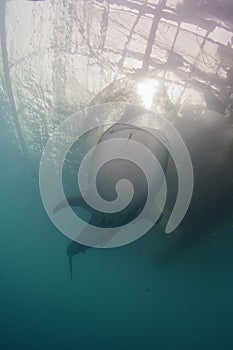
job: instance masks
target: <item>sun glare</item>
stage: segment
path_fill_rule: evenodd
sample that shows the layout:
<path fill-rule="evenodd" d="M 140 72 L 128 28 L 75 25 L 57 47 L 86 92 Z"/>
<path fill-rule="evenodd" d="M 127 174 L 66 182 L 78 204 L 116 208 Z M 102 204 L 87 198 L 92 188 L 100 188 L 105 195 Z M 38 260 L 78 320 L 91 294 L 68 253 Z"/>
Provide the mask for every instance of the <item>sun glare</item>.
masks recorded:
<path fill-rule="evenodd" d="M 144 106 L 144 107 L 148 108 L 148 109 L 152 107 L 153 99 L 154 96 L 159 89 L 159 85 L 160 85 L 158 81 L 154 79 L 147 78 L 137 83 L 137 92 L 139 95 L 141 99 Z"/>

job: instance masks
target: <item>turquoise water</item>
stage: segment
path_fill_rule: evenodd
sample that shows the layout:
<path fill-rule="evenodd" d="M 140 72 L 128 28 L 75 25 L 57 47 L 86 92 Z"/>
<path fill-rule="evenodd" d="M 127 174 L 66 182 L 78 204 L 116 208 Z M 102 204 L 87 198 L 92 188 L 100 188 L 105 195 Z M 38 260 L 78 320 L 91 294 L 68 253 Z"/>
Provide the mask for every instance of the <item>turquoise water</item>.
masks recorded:
<path fill-rule="evenodd" d="M 87 106 L 93 101 L 97 104 L 115 99 L 119 101 L 135 102 L 133 91 L 126 92 L 131 83 L 122 82 L 123 90 L 117 91 L 118 83 L 103 91 L 112 81 L 149 64 L 149 59 L 144 57 L 152 27 L 151 2 L 147 3 L 149 10 L 146 23 L 138 18 L 138 10 L 133 14 L 132 7 L 138 8 L 140 1 L 127 1 L 129 8 L 122 9 L 121 1 L 26 1 L 21 0 L 7 1 L 0 0 L 1 73 L 0 108 L 0 258 L 0 350 L 7 350 L 120 350 L 233 350 L 233 236 L 231 223 L 222 222 L 221 227 L 213 230 L 190 249 L 180 254 L 179 240 L 174 247 L 163 254 L 164 233 L 160 225 L 132 244 L 119 248 L 103 250 L 93 248 L 74 257 L 73 266 L 74 282 L 71 281 L 66 249 L 70 242 L 51 222 L 42 204 L 39 188 L 39 160 L 44 144 L 56 125 L 83 106 Z M 170 89 L 170 94 L 177 103 L 204 104 L 203 92 L 220 89 L 217 107 L 222 97 L 226 94 L 224 88 L 232 83 L 232 33 L 228 32 L 229 38 L 225 38 L 221 28 L 215 35 L 222 43 L 207 40 L 206 25 L 212 26 L 212 21 L 200 21 L 198 16 L 197 22 L 185 28 L 181 36 L 177 36 L 180 22 L 173 29 L 163 23 L 156 34 L 155 43 L 159 45 L 152 50 L 151 69 L 157 71 L 158 67 L 164 67 L 157 77 L 165 76 L 166 65 L 170 59 L 175 71 L 184 64 L 183 75 L 177 76 L 177 91 Z M 28 150 L 27 156 L 21 152 L 14 117 L 19 117 Z M 196 91 L 197 86 L 184 94 L 183 86 L 189 88 L 190 81 L 199 71 L 204 74 L 196 77 L 200 83 L 205 77 L 207 90 Z M 210 13 L 220 6 L 219 19 L 231 20 L 228 9 L 214 1 Z M 192 6 L 184 7 L 184 15 L 201 11 L 199 1 L 196 9 L 193 1 L 189 1 Z M 204 1 L 202 12 L 206 13 L 210 1 Z M 220 164 L 224 153 L 219 152 L 215 157 Z M 219 211 L 223 215 L 224 209 L 222 203 L 217 203 Z M 175 47 L 179 56 L 169 56 Z M 200 163 L 205 165 L 209 161 L 202 157 Z M 203 33 L 203 42 L 199 41 L 198 33 Z M 188 140 L 193 131 L 192 127 L 186 135 Z M 232 193 L 232 181 L 229 185 L 229 197 Z M 197 225 L 199 233 L 206 230 Z M 205 137 L 205 132 L 195 142 Z M 168 73 L 168 81 L 174 79 Z M 231 127 L 229 133 L 232 141 Z"/>
<path fill-rule="evenodd" d="M 14 349 L 135 349 L 180 349 L 227 350 L 233 349 L 233 317 L 233 250 L 232 227 L 223 225 L 217 234 L 206 237 L 196 248 L 181 257 L 157 264 L 157 257 L 151 246 L 151 233 L 131 245 L 109 250 L 90 249 L 74 258 L 74 282 L 71 282 L 66 254 L 66 248 L 69 241 L 51 223 L 43 207 L 40 196 L 38 182 L 38 169 L 34 169 L 34 175 L 20 152 L 18 143 L 13 143 L 10 128 L 4 124 L 2 115 L 0 146 L 1 172 L 0 191 L 1 195 L 0 276 L 0 348 L 5 350 Z"/>

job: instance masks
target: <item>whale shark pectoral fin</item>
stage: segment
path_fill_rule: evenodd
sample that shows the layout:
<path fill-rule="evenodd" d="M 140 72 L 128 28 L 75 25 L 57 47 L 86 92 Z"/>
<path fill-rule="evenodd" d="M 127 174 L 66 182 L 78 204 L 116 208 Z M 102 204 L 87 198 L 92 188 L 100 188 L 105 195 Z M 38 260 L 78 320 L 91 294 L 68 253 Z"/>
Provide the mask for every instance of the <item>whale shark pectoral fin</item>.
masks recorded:
<path fill-rule="evenodd" d="M 56 214 L 57 212 L 70 206 L 73 207 L 86 207 L 86 204 L 83 198 L 81 193 L 77 193 L 77 194 L 69 196 L 68 198 L 62 201 L 55 206 L 53 210 L 53 214 Z"/>

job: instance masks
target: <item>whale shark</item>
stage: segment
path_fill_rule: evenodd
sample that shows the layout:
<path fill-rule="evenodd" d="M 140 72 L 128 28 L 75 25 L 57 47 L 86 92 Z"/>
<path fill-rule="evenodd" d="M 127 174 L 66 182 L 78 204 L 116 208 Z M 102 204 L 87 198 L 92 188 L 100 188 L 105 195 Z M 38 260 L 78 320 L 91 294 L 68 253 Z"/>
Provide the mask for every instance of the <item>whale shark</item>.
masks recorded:
<path fill-rule="evenodd" d="M 98 191 L 102 198 L 109 202 L 113 201 L 117 197 L 116 188 L 116 184 L 122 179 L 128 179 L 134 188 L 133 198 L 127 206 L 118 212 L 108 213 L 94 209 L 86 203 L 83 197 L 83 193 L 78 193 L 69 197 L 57 205 L 54 209 L 54 214 L 68 206 L 75 207 L 82 207 L 89 211 L 91 215 L 91 219 L 86 229 L 81 233 L 81 237 L 85 237 L 85 242 L 90 246 L 97 244 L 104 247 L 112 237 L 116 235 L 114 228 L 126 225 L 136 218 L 140 214 L 144 207 L 148 196 L 148 181 L 150 181 L 154 192 L 154 197 L 158 193 L 164 180 L 160 175 L 160 173 L 151 168 L 149 163 L 150 159 L 144 159 L 144 165 L 149 171 L 146 179 L 142 170 L 130 160 L 129 143 L 133 141 L 137 142 L 146 147 L 158 160 L 165 174 L 169 156 L 168 149 L 160 140 L 159 137 L 165 140 L 165 136 L 158 130 L 157 132 L 158 138 L 154 133 L 152 134 L 147 130 L 129 124 L 121 123 L 116 123 L 109 127 L 100 137 L 98 144 L 113 140 L 119 141 L 101 150 L 97 149 L 94 154 L 92 160 L 92 166 L 98 165 L 102 159 L 106 157 L 110 147 L 119 147 L 119 153 L 124 155 L 125 159 L 120 158 L 107 162 L 100 170 L 96 179 L 94 178 L 92 168 L 89 173 L 90 183 L 96 180 L 96 184 Z M 72 241 L 67 249 L 71 278 L 73 281 L 72 262 L 73 256 L 80 253 L 84 253 L 89 247 Z M 100 226 L 106 229 L 100 238 L 99 235 L 96 243 L 95 241 L 95 226 Z M 154 206 L 153 211 L 158 209 Z M 150 211 L 148 213 L 148 217 L 150 217 Z M 161 220 L 161 214 L 158 221 Z"/>

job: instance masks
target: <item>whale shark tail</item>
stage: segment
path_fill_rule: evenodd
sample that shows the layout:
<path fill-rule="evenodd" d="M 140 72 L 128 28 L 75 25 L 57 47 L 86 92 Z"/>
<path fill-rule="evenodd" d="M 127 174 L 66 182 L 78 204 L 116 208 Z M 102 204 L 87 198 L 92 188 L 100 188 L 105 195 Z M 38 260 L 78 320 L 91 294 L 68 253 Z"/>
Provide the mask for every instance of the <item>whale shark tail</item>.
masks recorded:
<path fill-rule="evenodd" d="M 72 283 L 74 281 L 73 276 L 73 257 L 78 254 L 82 253 L 86 253 L 85 252 L 89 247 L 83 245 L 76 242 L 77 241 L 72 241 L 67 247 L 67 251 L 66 251 L 68 258 L 69 263 L 69 267 L 71 279 Z"/>
<path fill-rule="evenodd" d="M 73 278 L 73 264 L 72 266 L 73 259 L 73 255 L 68 255 L 69 261 L 69 265 L 70 273 L 71 281 L 73 282 L 74 281 Z"/>

